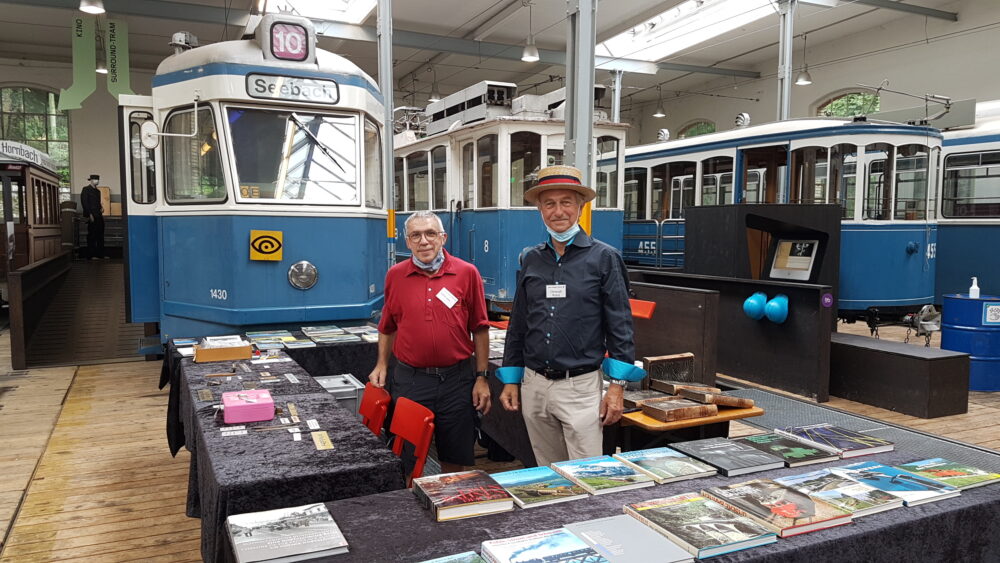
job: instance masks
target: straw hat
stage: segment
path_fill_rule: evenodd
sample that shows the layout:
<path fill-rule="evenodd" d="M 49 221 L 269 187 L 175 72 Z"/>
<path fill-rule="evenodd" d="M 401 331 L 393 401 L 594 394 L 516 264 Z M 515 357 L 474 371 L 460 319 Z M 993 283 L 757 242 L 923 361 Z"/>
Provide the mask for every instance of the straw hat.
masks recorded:
<path fill-rule="evenodd" d="M 596 198 L 596 192 L 592 189 L 583 185 L 581 180 L 582 174 L 580 170 L 571 166 L 558 165 L 542 168 L 537 174 L 537 183 L 524 194 L 524 199 L 530 203 L 535 204 L 540 194 L 546 190 L 557 189 L 564 189 L 574 191 L 584 196 L 584 202 L 588 202 Z"/>

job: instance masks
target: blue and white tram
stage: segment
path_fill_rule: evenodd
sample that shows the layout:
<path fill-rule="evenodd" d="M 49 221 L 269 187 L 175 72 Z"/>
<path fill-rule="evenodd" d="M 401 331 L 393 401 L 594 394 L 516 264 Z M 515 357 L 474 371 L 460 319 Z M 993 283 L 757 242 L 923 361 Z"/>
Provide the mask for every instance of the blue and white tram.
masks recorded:
<path fill-rule="evenodd" d="M 975 127 L 945 132 L 942 153 L 942 178 L 938 225 L 936 302 L 941 303 L 945 294 L 966 293 L 972 276 L 979 277 L 983 293 L 1000 294 L 1000 261 L 995 245 L 1000 243 L 1000 101 L 977 103 Z"/>
<path fill-rule="evenodd" d="M 942 136 L 935 128 L 837 119 L 801 119 L 762 125 L 626 149 L 625 161 L 625 233 L 623 253 L 627 262 L 649 266 L 683 266 L 683 210 L 692 205 L 718 205 L 740 203 L 839 203 L 843 208 L 839 302 L 840 315 L 850 320 L 869 316 L 874 308 L 882 318 L 911 311 L 934 301 L 936 169 Z"/>
<path fill-rule="evenodd" d="M 546 235 L 537 210 L 523 199 L 523 193 L 533 185 L 536 173 L 541 167 L 563 163 L 564 145 L 564 120 L 557 118 L 510 114 L 515 85 L 503 83 L 481 83 L 445 99 L 436 106 L 428 106 L 428 115 L 437 114 L 446 121 L 462 119 L 462 110 L 448 113 L 449 104 L 473 109 L 464 113 L 466 118 L 474 114 L 479 118 L 472 123 L 450 126 L 442 124 L 441 131 L 435 133 L 433 120 L 428 127 L 430 135 L 419 139 L 398 135 L 395 143 L 394 182 L 396 186 L 397 231 L 401 234 L 406 217 L 413 211 L 431 210 L 440 216 L 449 235 L 446 247 L 449 252 L 476 265 L 483 279 L 487 301 L 492 312 L 510 311 L 515 290 L 519 256 L 523 249 L 543 241 Z M 594 126 L 595 165 L 590 184 L 599 193 L 592 206 L 590 233 L 599 239 L 620 248 L 623 230 L 621 166 L 627 125 L 598 120 Z M 409 257 L 404 238 L 399 236 L 396 251 L 400 258 Z M 513 101 L 516 107 L 533 105 L 524 98 L 542 98 L 528 95 Z M 477 109 L 493 104 L 489 111 Z M 504 87 L 507 93 L 496 94 Z"/>
<path fill-rule="evenodd" d="M 381 175 L 382 96 L 373 80 L 345 58 L 316 48 L 316 35 L 308 19 L 284 15 L 264 16 L 253 39 L 223 42 L 178 52 L 158 65 L 151 96 L 123 96 L 120 101 L 122 184 L 127 217 L 127 276 L 129 321 L 160 323 L 161 339 L 226 333 L 256 325 L 281 325 L 370 318 L 382 308 L 386 260 L 386 213 Z"/>

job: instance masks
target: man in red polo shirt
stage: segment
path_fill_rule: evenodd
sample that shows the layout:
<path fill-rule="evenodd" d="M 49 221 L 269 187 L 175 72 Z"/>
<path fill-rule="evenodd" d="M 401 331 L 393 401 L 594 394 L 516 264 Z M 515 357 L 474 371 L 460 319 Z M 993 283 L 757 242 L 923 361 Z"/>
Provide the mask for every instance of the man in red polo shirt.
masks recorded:
<path fill-rule="evenodd" d="M 385 282 L 385 302 L 379 327 L 378 362 L 368 378 L 375 387 L 383 387 L 386 383 L 390 351 L 396 356 L 397 364 L 387 388 L 394 398 L 406 397 L 427 407 L 435 413 L 435 438 L 439 462 L 444 472 L 460 471 L 475 463 L 474 454 L 476 411 L 488 412 L 491 404 L 488 382 L 489 330 L 482 278 L 474 266 L 448 254 L 443 248 L 447 237 L 440 219 L 430 211 L 419 211 L 410 216 L 405 223 L 406 244 L 413 254 L 411 260 L 398 263 L 388 271 Z M 475 367 L 470 356 L 475 355 Z"/>

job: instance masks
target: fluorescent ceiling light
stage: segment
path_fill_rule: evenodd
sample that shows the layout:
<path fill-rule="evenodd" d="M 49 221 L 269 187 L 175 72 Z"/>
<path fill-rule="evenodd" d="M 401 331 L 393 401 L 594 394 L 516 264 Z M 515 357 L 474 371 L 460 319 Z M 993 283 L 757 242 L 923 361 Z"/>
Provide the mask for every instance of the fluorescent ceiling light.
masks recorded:
<path fill-rule="evenodd" d="M 102 14 L 106 12 L 102 0 L 80 0 L 79 10 L 89 14 Z"/>
<path fill-rule="evenodd" d="M 596 55 L 651 61 L 659 61 L 673 54 L 734 30 L 775 13 L 771 0 L 688 0 L 651 19 L 597 45 Z"/>
<path fill-rule="evenodd" d="M 360 24 L 368 18 L 377 5 L 377 0 L 267 0 L 266 5 L 266 13 L 288 13 L 314 19 L 344 22 L 354 24 Z"/>

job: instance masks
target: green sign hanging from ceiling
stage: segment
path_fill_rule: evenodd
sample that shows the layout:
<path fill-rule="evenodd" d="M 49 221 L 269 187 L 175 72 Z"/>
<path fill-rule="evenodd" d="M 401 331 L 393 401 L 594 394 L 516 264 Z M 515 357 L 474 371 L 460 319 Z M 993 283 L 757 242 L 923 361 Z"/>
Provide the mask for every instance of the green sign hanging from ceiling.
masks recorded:
<path fill-rule="evenodd" d="M 106 47 L 106 58 L 108 71 L 107 78 L 107 86 L 109 93 L 117 99 L 121 95 L 135 95 L 130 86 L 130 74 L 128 32 L 127 22 L 115 20 L 108 20 Z"/>
<path fill-rule="evenodd" d="M 89 15 L 74 16 L 71 29 L 73 66 L 73 82 L 70 88 L 61 90 L 59 95 L 58 110 L 78 109 L 82 107 L 82 102 L 96 89 L 96 62 L 95 37 L 96 19 Z"/>

